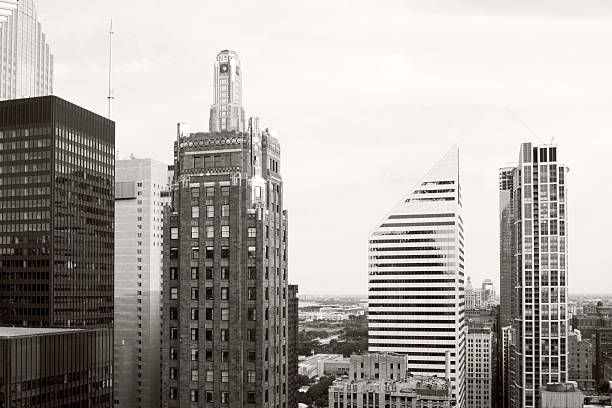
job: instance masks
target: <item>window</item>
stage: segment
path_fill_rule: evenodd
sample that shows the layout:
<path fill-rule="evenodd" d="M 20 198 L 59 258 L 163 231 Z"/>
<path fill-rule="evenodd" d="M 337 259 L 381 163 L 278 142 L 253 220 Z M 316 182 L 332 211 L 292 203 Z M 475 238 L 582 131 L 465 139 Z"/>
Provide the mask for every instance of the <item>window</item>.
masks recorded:
<path fill-rule="evenodd" d="M 256 333 L 256 329 L 247 329 L 247 341 L 252 342 L 256 341 L 255 337 Z"/>
<path fill-rule="evenodd" d="M 229 204 L 225 204 L 221 206 L 221 217 L 229 217 Z"/>
<path fill-rule="evenodd" d="M 222 350 L 221 353 L 221 361 L 224 362 L 228 362 L 229 360 L 229 354 L 228 350 Z"/>
<path fill-rule="evenodd" d="M 199 237 L 199 227 L 195 226 L 192 226 L 191 229 L 191 238 L 194 239 L 198 239 Z"/>
<path fill-rule="evenodd" d="M 215 192 L 215 187 L 211 187 L 213 186 L 209 187 L 206 187 L 206 197 L 213 197 Z"/>
<path fill-rule="evenodd" d="M 211 308 L 206 308 L 206 312 L 205 310 L 206 316 L 206 320 L 213 320 L 213 309 Z"/>
<path fill-rule="evenodd" d="M 178 328 L 176 327 L 171 327 L 170 330 L 170 339 L 174 340 L 178 339 Z"/>
<path fill-rule="evenodd" d="M 199 318 L 199 309 L 195 308 L 192 308 L 191 311 L 191 319 L 194 320 L 198 320 Z"/>
<path fill-rule="evenodd" d="M 170 320 L 177 320 L 178 318 L 178 312 L 177 308 L 170 308 Z"/>
<path fill-rule="evenodd" d="M 230 236 L 230 227 L 229 225 L 225 225 L 221 227 L 221 237 L 224 238 L 229 238 Z"/>
<path fill-rule="evenodd" d="M 248 246 L 248 258 L 255 258 L 256 256 L 256 246 Z"/>
<path fill-rule="evenodd" d="M 199 332 L 198 328 L 191 328 L 191 340 L 193 341 L 197 341 L 199 338 Z"/>
<path fill-rule="evenodd" d="M 191 270 L 191 279 L 194 280 L 195 280 L 199 279 L 199 268 L 197 267 L 192 267 Z"/>
<path fill-rule="evenodd" d="M 191 209 L 192 218 L 199 218 L 199 206 L 192 206 Z"/>
<path fill-rule="evenodd" d="M 196 199 L 194 198 L 199 198 L 200 194 L 200 189 L 197 187 L 193 187 L 195 188 L 191 188 L 191 198 Z"/>
<path fill-rule="evenodd" d="M 172 387 L 170 389 L 170 399 L 173 399 L 171 400 L 177 399 L 177 394 L 178 396 L 177 389 L 173 387 Z"/>
<path fill-rule="evenodd" d="M 248 300 L 256 300 L 256 288 L 252 287 L 249 287 L 248 290 Z"/>
<path fill-rule="evenodd" d="M 177 268 L 171 267 L 170 270 L 170 279 L 172 280 L 176 280 L 177 278 L 178 272 Z"/>
<path fill-rule="evenodd" d="M 213 341 L 213 331 L 211 329 L 207 329 L 205 332 L 205 340 L 208 341 Z"/>
<path fill-rule="evenodd" d="M 247 404 L 255 404 L 256 402 L 256 393 L 254 392 L 247 392 Z"/>
<path fill-rule="evenodd" d="M 213 268 L 211 267 L 207 267 L 206 270 L 206 279 L 209 280 L 213 279 Z M 207 257 L 208 259 L 208 256 Z"/>
<path fill-rule="evenodd" d="M 191 250 L 191 258 L 194 259 L 199 259 L 199 247 L 192 247 Z"/>
<path fill-rule="evenodd" d="M 221 290 L 221 300 L 228 300 L 229 296 L 229 288 L 225 287 L 222 287 Z"/>
<path fill-rule="evenodd" d="M 191 300 L 198 300 L 199 291 L 198 288 L 194 288 L 196 287 L 192 288 L 191 289 Z"/>
<path fill-rule="evenodd" d="M 213 354 L 212 350 L 206 350 L 205 353 L 205 357 L 206 361 L 211 362 L 213 361 Z"/>
<path fill-rule="evenodd" d="M 210 246 L 207 246 L 206 249 L 206 258 L 209 259 L 213 259 L 214 255 L 214 247 Z"/>
<path fill-rule="evenodd" d="M 229 196 L 230 194 L 230 187 L 228 186 L 221 186 L 221 195 L 224 196 Z"/>
<path fill-rule="evenodd" d="M 191 381 L 197 382 L 199 379 L 199 371 L 196 369 L 192 369 L 191 372 Z"/>
<path fill-rule="evenodd" d="M 197 349 L 191 349 L 191 361 L 198 361 L 199 354 L 199 350 Z"/>
<path fill-rule="evenodd" d="M 214 296 L 213 292 L 213 288 L 209 288 L 211 287 L 207 288 L 206 289 L 206 300 L 213 300 Z"/>
<path fill-rule="evenodd" d="M 255 371 L 249 370 L 247 373 L 247 381 L 250 383 L 255 383 L 256 381 L 256 375 Z"/>
<path fill-rule="evenodd" d="M 249 350 L 247 353 L 247 361 L 250 362 L 255 362 L 256 360 L 256 351 L 252 350 Z"/>
<path fill-rule="evenodd" d="M 206 206 L 206 217 L 209 218 L 213 218 L 214 216 L 214 206 L 210 205 Z"/>
<path fill-rule="evenodd" d="M 257 236 L 257 231 L 255 227 L 249 227 L 248 230 L 248 238 L 256 238 Z"/>
<path fill-rule="evenodd" d="M 224 404 L 228 404 L 229 402 L 229 392 L 224 391 L 222 392 L 221 393 L 221 403 Z"/>
<path fill-rule="evenodd" d="M 256 267 L 252 266 L 251 266 L 247 268 L 248 279 L 256 279 Z"/>
<path fill-rule="evenodd" d="M 213 370 L 207 370 L 206 373 L 206 382 L 213 382 L 214 380 L 214 374 Z"/>
<path fill-rule="evenodd" d="M 178 248 L 173 247 L 171 248 L 170 249 L 170 259 L 177 259 L 178 257 Z M 141 262 L 140 260 L 139 262 Z"/>
<path fill-rule="evenodd" d="M 206 238 L 214 238 L 214 226 L 206 226 Z"/>
<path fill-rule="evenodd" d="M 170 298 L 174 300 L 178 299 L 178 288 L 174 287 L 173 286 L 170 290 Z"/>
<path fill-rule="evenodd" d="M 229 331 L 226 329 L 222 329 L 221 332 L 221 340 L 222 342 L 226 342 L 229 341 Z"/>
<path fill-rule="evenodd" d="M 221 371 L 221 381 L 222 383 L 226 383 L 229 382 L 229 372 L 225 370 Z"/>
<path fill-rule="evenodd" d="M 179 229 L 175 227 L 172 227 L 171 230 L 171 239 L 178 239 L 179 237 Z"/>
<path fill-rule="evenodd" d="M 221 249 L 221 258 L 225 259 L 229 258 L 229 247 L 225 246 L 222 246 Z"/>
<path fill-rule="evenodd" d="M 221 267 L 221 279 L 225 280 L 229 279 L 229 268 L 227 267 Z"/>
<path fill-rule="evenodd" d="M 255 321 L 256 319 L 256 309 L 254 308 L 249 308 L 248 311 L 248 320 L 251 321 Z"/>
<path fill-rule="evenodd" d="M 206 402 L 209 403 L 213 403 L 213 392 L 211 391 L 206 391 Z"/>
<path fill-rule="evenodd" d="M 177 348 L 173 347 L 171 347 L 170 350 L 170 360 L 177 360 L 178 354 Z"/>
<path fill-rule="evenodd" d="M 225 321 L 229 320 L 229 310 L 230 309 L 224 308 L 222 309 L 221 310 L 221 320 Z"/>
<path fill-rule="evenodd" d="M 169 372 L 169 376 L 171 380 L 177 379 L 177 368 L 175 367 L 170 367 Z"/>

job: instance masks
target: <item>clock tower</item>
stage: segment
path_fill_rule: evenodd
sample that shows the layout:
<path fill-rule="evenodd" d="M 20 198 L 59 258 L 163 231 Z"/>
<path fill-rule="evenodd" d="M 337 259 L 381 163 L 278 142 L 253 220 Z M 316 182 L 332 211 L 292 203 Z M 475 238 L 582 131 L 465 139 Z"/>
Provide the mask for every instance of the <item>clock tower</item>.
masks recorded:
<path fill-rule="evenodd" d="M 240 62 L 240 58 L 236 52 L 228 50 L 223 50 L 217 56 L 214 68 L 214 102 L 210 110 L 210 132 L 245 132 L 245 117 L 244 110 L 242 106 L 242 84 Z"/>

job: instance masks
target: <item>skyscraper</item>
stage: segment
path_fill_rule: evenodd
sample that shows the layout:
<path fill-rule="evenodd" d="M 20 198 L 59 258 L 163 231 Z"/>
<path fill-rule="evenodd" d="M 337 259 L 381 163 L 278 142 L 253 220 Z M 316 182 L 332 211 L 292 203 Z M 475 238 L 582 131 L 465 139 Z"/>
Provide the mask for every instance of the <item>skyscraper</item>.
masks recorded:
<path fill-rule="evenodd" d="M 0 100 L 23 98 L 49 95 L 53 93 L 53 57 L 39 21 L 33 0 L 5 0 L 0 3 Z"/>
<path fill-rule="evenodd" d="M 214 102 L 210 109 L 209 132 L 216 132 L 233 131 L 240 132 L 245 132 L 245 114 L 242 105 L 242 75 L 240 59 L 236 52 L 228 50 L 223 50 L 217 56 L 214 67 Z"/>
<path fill-rule="evenodd" d="M 287 282 L 287 213 L 283 209 L 283 186 L 280 170 L 280 143 L 266 130 L 259 132 L 253 119 L 248 132 L 241 132 L 239 126 L 206 133 L 191 133 L 180 124 L 176 144 L 171 209 L 166 212 L 163 237 L 164 247 L 162 364 L 162 402 L 164 407 L 190 407 L 198 401 L 209 406 L 246 407 L 287 407 L 289 387 L 289 292 Z M 220 56 L 234 56 L 238 60 L 236 53 L 226 51 Z"/>
<path fill-rule="evenodd" d="M 369 253 L 369 351 L 403 353 L 408 355 L 410 371 L 416 374 L 442 377 L 445 373 L 445 354 L 449 351 L 451 359 L 450 363 L 452 391 L 456 406 L 465 407 L 465 354 L 466 340 L 465 313 L 463 228 L 459 168 L 459 152 L 457 148 L 453 148 L 384 218 L 370 234 Z"/>
<path fill-rule="evenodd" d="M 502 169 L 503 181 L 512 181 L 511 203 L 506 200 L 502 202 L 501 232 L 502 276 L 515 268 L 516 273 L 510 272 L 511 281 L 516 279 L 516 284 L 512 285 L 510 304 L 513 316 L 512 324 L 511 393 L 510 398 L 512 407 L 539 407 L 539 389 L 547 384 L 567 381 L 568 352 L 567 335 L 568 331 L 567 310 L 567 266 L 566 179 L 567 168 L 557 161 L 557 146 L 552 145 L 534 146 L 530 143 L 522 143 L 520 150 L 518 165 L 511 170 Z M 504 263 L 510 259 L 517 263 L 509 267 Z M 509 305 L 502 305 L 502 311 L 507 309 Z M 510 186 L 503 185 L 505 191 Z M 507 303 L 508 297 L 503 295 Z"/>
<path fill-rule="evenodd" d="M 168 182 L 168 165 L 152 159 L 134 159 L 116 161 L 115 230 L 115 332 L 114 396 L 115 406 L 121 408 L 158 408 L 160 399 L 160 298 L 162 267 L 162 233 L 164 205 L 169 201 Z"/>
<path fill-rule="evenodd" d="M 486 308 L 490 308 L 496 301 L 496 293 L 492 281 L 489 279 L 485 279 L 482 284 L 481 289 L 481 303 L 482 307 Z"/>
<path fill-rule="evenodd" d="M 81 365 L 79 373 L 85 379 L 104 364 L 104 395 L 97 394 L 96 401 L 90 400 L 90 406 L 111 407 L 112 403 L 111 376 L 112 372 L 114 236 L 114 122 L 54 96 L 0 101 L 0 325 L 26 327 L 96 329 L 96 354 L 100 359 L 95 367 Z M 65 353 L 76 353 L 87 345 L 71 340 L 76 337 L 67 336 Z M 34 367 L 23 375 L 38 375 Z"/>
<path fill-rule="evenodd" d="M 502 168 L 499 172 L 499 196 L 500 244 L 500 320 L 501 326 L 507 326 L 511 324 L 512 320 L 516 313 L 512 305 L 513 294 L 516 283 L 516 261 L 514 257 L 513 249 L 516 248 L 513 222 L 514 218 L 513 209 L 514 200 L 513 195 L 513 188 L 514 182 L 513 180 L 514 168 Z"/>
<path fill-rule="evenodd" d="M 498 405 L 494 405 L 494 382 L 495 370 L 494 357 L 496 345 L 494 333 L 492 332 L 491 328 L 484 325 L 472 325 L 468 324 L 467 343 L 466 352 L 467 358 L 466 371 L 466 395 L 467 407 L 474 408 L 491 408 Z"/>

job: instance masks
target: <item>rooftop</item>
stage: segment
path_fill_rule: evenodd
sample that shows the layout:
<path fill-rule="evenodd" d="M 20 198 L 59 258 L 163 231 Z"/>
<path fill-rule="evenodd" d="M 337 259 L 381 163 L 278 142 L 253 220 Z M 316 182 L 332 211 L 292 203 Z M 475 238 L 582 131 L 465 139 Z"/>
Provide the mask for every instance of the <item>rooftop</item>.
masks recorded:
<path fill-rule="evenodd" d="M 23 327 L 0 327 L 0 338 L 4 338 L 23 337 L 56 334 L 71 332 L 75 332 L 82 331 L 82 329 L 55 328 L 45 328 Z"/>

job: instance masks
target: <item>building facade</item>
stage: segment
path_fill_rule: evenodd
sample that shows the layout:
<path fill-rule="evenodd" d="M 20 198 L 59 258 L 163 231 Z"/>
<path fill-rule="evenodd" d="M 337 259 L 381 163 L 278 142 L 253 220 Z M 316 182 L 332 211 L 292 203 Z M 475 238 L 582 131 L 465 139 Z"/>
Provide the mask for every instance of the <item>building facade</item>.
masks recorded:
<path fill-rule="evenodd" d="M 291 408 L 297 408 L 297 393 L 299 388 L 298 373 L 298 358 L 297 351 L 299 324 L 299 312 L 298 285 L 288 285 L 288 331 L 289 377 L 289 384 L 288 407 Z"/>
<path fill-rule="evenodd" d="M 550 383 L 540 387 L 540 402 L 539 406 L 542 408 L 580 408 L 584 407 L 584 394 L 571 383 Z"/>
<path fill-rule="evenodd" d="M 102 329 L 84 330 L 80 329 L 24 328 L 2 327 L 0 331 L 0 406 L 7 407 L 112 407 L 112 331 Z"/>
<path fill-rule="evenodd" d="M 474 408 L 491 408 L 495 406 L 494 401 L 495 396 L 493 386 L 495 374 L 494 368 L 495 342 L 495 336 L 490 328 L 475 328 L 468 325 L 467 341 L 466 356 L 467 354 L 466 375 L 466 401 L 467 407 Z"/>
<path fill-rule="evenodd" d="M 404 354 L 390 353 L 365 353 L 360 355 L 356 354 L 350 357 L 350 363 L 349 378 L 353 380 L 374 380 L 378 379 L 387 380 L 403 380 L 407 378 L 409 374 L 408 361 L 408 356 Z"/>
<path fill-rule="evenodd" d="M 329 402 L 328 407 L 333 408 L 351 407 L 358 408 L 379 408 L 394 407 L 417 408 L 450 408 L 452 400 L 449 381 L 443 378 L 415 376 L 402 380 L 389 381 L 383 380 L 356 380 L 342 379 L 335 381 L 329 389 Z"/>
<path fill-rule="evenodd" d="M 485 279 L 482 284 L 481 289 L 481 303 L 485 308 L 489 308 L 495 304 L 497 299 L 496 298 L 496 294 L 495 289 L 493 283 L 490 279 Z"/>
<path fill-rule="evenodd" d="M 159 407 L 160 395 L 160 300 L 162 265 L 162 239 L 164 206 L 169 202 L 168 187 L 168 165 L 152 159 L 134 159 L 116 161 L 115 208 L 115 323 L 114 352 L 115 356 L 114 373 L 114 399 L 116 407 L 152 408 Z"/>
<path fill-rule="evenodd" d="M 517 316 L 518 311 L 513 309 L 512 300 L 516 297 L 514 294 L 517 282 L 516 268 L 517 264 L 514 258 L 515 253 L 513 252 L 516 247 L 515 236 L 516 231 L 513 224 L 514 218 L 514 192 L 513 188 L 514 184 L 514 168 L 502 168 L 499 172 L 499 198 L 500 246 L 500 326 L 507 326 L 512 324 L 513 318 Z"/>
<path fill-rule="evenodd" d="M 505 214 L 511 214 L 511 220 L 501 219 L 501 245 L 511 245 L 502 249 L 502 274 L 506 273 L 505 255 L 509 254 L 515 263 L 511 268 L 511 280 L 516 276 L 516 282 L 510 303 L 512 308 L 516 308 L 513 320 L 512 346 L 514 355 L 511 371 L 511 407 L 537 407 L 540 387 L 547 384 L 567 381 L 568 351 L 567 338 L 568 328 L 567 307 L 568 263 L 566 201 L 566 180 L 567 168 L 558 161 L 558 148 L 552 145 L 534 146 L 530 143 L 522 143 L 520 151 L 518 165 L 512 169 L 512 177 L 502 176 L 503 180 L 512 179 L 512 209 Z M 507 309 L 507 305 L 502 305 L 502 311 Z M 515 237 L 509 242 L 504 238 Z M 502 169 L 503 175 L 509 169 Z M 509 226 L 514 231 L 506 231 Z"/>
<path fill-rule="evenodd" d="M 467 280 L 467 281 L 465 285 L 465 297 L 466 303 L 465 310 L 475 310 L 480 308 L 476 306 L 476 293 L 471 282 L 471 279 L 468 275 Z"/>
<path fill-rule="evenodd" d="M 0 6 L 0 100 L 5 100 L 49 95 L 53 93 L 53 57 L 39 21 L 33 0 L 4 0 Z"/>
<path fill-rule="evenodd" d="M 267 130 L 258 131 L 253 119 L 248 132 L 228 131 L 205 133 L 189 133 L 180 125 L 176 144 L 171 206 L 164 215 L 163 250 L 162 403 L 164 407 L 190 407 L 195 403 L 213 406 L 242 407 L 287 407 L 289 387 L 287 248 L 287 213 L 283 208 L 283 185 L 280 170 L 280 143 Z"/>
<path fill-rule="evenodd" d="M 499 382 L 501 407 L 506 408 L 509 406 L 510 387 L 510 372 L 512 353 L 511 354 L 512 332 L 512 326 L 505 326 L 500 329 L 501 334 L 500 338 L 502 339 L 500 350 L 500 369 Z"/>
<path fill-rule="evenodd" d="M 464 260 L 461 192 L 459 182 L 459 149 L 453 148 L 377 226 L 370 234 L 369 249 L 369 352 L 389 352 L 407 354 L 411 372 L 423 376 L 444 375 L 446 352 L 450 352 L 452 393 L 456 406 L 465 407 L 465 321 Z"/>
<path fill-rule="evenodd" d="M 575 330 L 569 333 L 568 338 L 569 361 L 568 366 L 568 377 L 570 381 L 575 381 L 580 389 L 584 391 L 595 389 L 595 381 L 593 377 L 594 361 L 595 347 L 589 340 L 583 339 L 579 331 Z"/>

